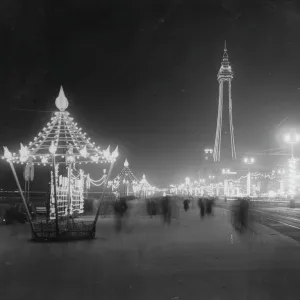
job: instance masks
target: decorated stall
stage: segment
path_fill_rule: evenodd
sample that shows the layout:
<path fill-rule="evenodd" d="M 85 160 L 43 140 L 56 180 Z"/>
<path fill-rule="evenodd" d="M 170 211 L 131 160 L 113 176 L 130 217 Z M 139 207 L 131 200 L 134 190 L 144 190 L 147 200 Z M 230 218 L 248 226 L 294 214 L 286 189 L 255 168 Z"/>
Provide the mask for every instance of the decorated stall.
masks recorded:
<path fill-rule="evenodd" d="M 39 240 L 81 238 L 93 238 L 95 235 L 95 228 L 99 213 L 99 208 L 93 222 L 89 223 L 73 218 L 75 215 L 79 215 L 83 213 L 83 195 L 85 187 L 93 183 L 102 185 L 105 187 L 118 154 L 117 148 L 111 153 L 109 147 L 105 150 L 94 144 L 86 134 L 82 130 L 66 110 L 68 106 L 68 101 L 61 87 L 58 97 L 55 102 L 58 111 L 55 112 L 50 121 L 26 147 L 21 144 L 21 148 L 18 154 L 10 152 L 7 147 L 4 147 L 4 158 L 10 165 L 14 176 L 26 210 L 27 217 L 30 223 L 34 240 Z M 51 183 L 49 209 L 48 219 L 39 221 L 33 220 L 28 208 L 28 201 L 25 197 L 15 170 L 14 164 L 21 164 L 25 165 L 24 177 L 26 182 L 33 179 L 36 166 L 48 166 L 51 170 Z M 104 174 L 98 181 L 93 181 L 89 176 L 84 174 L 81 166 L 89 163 L 100 164 L 110 164 L 110 168 L 108 174 Z M 26 186 L 27 190 L 29 185 L 27 182 Z"/>

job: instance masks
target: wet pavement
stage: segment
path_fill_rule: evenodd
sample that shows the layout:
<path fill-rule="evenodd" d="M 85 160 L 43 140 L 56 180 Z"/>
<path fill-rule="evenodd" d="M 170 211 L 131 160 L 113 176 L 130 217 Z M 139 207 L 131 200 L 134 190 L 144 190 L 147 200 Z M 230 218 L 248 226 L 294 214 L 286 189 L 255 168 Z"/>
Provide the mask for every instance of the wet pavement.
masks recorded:
<path fill-rule="evenodd" d="M 97 228 L 97 239 L 90 241 L 80 241 L 65 243 L 40 244 L 27 241 L 30 236 L 28 227 L 22 225 L 0 226 L 0 288 L 2 299 L 81 299 L 89 297 L 96 297 L 100 299 L 177 299 L 238 299 L 298 299 L 298 278 L 300 274 L 300 243 L 258 223 L 253 226 L 253 230 L 241 236 L 232 229 L 227 211 L 221 208 L 216 208 L 213 216 L 200 219 L 198 210 L 181 211 L 179 220 L 173 220 L 171 226 L 163 226 L 161 218 L 140 218 L 136 215 L 128 219 L 121 233 L 114 232 L 113 218 L 100 219 Z"/>

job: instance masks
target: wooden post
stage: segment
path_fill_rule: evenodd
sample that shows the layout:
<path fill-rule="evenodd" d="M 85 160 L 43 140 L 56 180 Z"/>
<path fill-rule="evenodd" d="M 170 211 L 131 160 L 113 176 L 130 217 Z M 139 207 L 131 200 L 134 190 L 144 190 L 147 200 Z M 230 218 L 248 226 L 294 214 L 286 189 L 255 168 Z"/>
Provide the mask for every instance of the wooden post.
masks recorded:
<path fill-rule="evenodd" d="M 33 233 L 36 234 L 35 231 L 31 216 L 27 205 L 26 200 L 25 198 L 18 178 L 13 164 L 9 159 L 8 162 L 10 166 L 16 182 L 17 184 L 17 186 L 21 195 L 22 200 L 25 207 L 27 217 L 31 227 Z"/>

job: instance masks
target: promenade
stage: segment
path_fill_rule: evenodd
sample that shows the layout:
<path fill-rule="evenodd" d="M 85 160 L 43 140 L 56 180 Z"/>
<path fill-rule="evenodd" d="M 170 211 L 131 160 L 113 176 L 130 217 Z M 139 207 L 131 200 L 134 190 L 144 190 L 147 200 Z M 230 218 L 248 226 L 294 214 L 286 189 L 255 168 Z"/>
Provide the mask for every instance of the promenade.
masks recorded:
<path fill-rule="evenodd" d="M 238 300 L 249 299 L 281 299 L 299 299 L 298 279 L 300 274 L 300 244 L 290 238 L 259 224 L 253 226 L 253 231 L 240 236 L 232 229 L 227 211 L 222 208 L 215 208 L 214 215 L 201 220 L 197 208 L 185 212 L 180 210 L 180 217 L 169 226 L 163 224 L 161 218 L 140 218 L 136 215 L 128 219 L 121 233 L 115 233 L 113 218 L 99 219 L 96 240 L 64 243 L 41 244 L 28 241 L 29 227 L 22 225 L 0 226 L 0 291 L 2 299 L 65 299 L 84 299 L 95 298 L 103 300 L 122 299 L 144 300 L 177 299 L 197 300 L 222 299 Z"/>

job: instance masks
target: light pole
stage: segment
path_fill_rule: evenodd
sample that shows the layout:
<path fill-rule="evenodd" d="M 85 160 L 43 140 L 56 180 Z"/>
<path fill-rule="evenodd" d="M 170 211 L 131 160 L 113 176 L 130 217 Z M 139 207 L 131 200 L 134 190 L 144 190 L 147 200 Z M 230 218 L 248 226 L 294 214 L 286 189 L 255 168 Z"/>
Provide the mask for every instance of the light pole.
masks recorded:
<path fill-rule="evenodd" d="M 208 149 L 204 149 L 205 155 L 205 160 L 208 160 L 210 155 L 211 157 L 213 154 L 213 149 L 207 148 Z"/>
<path fill-rule="evenodd" d="M 295 129 L 291 129 L 291 131 L 290 132 L 285 134 L 284 138 L 285 142 L 291 145 L 291 157 L 289 160 L 289 192 L 292 198 L 296 197 L 295 196 L 295 191 L 296 185 L 295 181 L 296 173 L 296 160 L 294 157 L 294 145 L 298 143 L 300 140 L 300 135 L 298 134 L 297 133 Z"/>
<path fill-rule="evenodd" d="M 224 192 L 225 200 L 226 202 L 226 198 L 228 195 L 228 182 L 225 178 L 224 183 Z M 225 176 L 230 174 L 230 172 L 231 174 L 230 169 L 222 169 L 222 174 L 225 175 Z"/>
<path fill-rule="evenodd" d="M 190 178 L 188 177 L 185 178 L 185 183 L 187 190 L 188 195 L 189 197 L 189 192 Z"/>
<path fill-rule="evenodd" d="M 280 176 L 280 195 L 283 195 L 284 193 L 284 178 L 285 170 L 284 168 L 280 168 L 280 170 L 279 168 L 277 172 Z"/>
<path fill-rule="evenodd" d="M 59 236 L 59 232 L 58 217 L 58 212 L 57 199 L 56 182 L 56 173 L 55 158 L 55 154 L 57 150 L 57 146 L 55 145 L 53 141 L 52 142 L 49 148 L 49 152 L 52 154 L 52 158 L 53 176 L 53 185 L 54 191 L 53 189 L 54 195 L 55 216 L 56 232 L 57 237 Z"/>
<path fill-rule="evenodd" d="M 252 157 L 244 157 L 244 163 L 248 165 L 247 182 L 247 195 L 250 196 L 251 194 L 251 178 L 250 165 L 252 165 L 255 161 L 256 160 Z"/>

